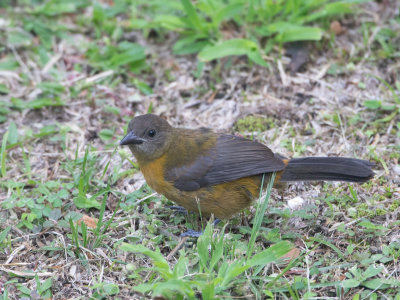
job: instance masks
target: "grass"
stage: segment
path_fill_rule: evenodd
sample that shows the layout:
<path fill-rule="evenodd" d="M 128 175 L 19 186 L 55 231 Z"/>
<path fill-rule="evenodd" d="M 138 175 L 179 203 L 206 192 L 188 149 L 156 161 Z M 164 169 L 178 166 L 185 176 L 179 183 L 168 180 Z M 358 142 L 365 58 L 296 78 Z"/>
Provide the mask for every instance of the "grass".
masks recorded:
<path fill-rule="evenodd" d="M 222 295 L 229 296 L 232 288 L 238 288 L 242 283 L 241 277 L 249 272 L 256 279 L 259 272 L 269 264 L 277 261 L 294 247 L 288 242 L 281 241 L 264 250 L 253 255 L 253 249 L 267 204 L 273 181 L 267 186 L 267 194 L 262 205 L 259 205 L 255 219 L 255 224 L 252 231 L 246 257 L 242 256 L 240 251 L 236 251 L 239 244 L 238 240 L 227 241 L 223 230 L 217 235 L 213 234 L 213 222 L 209 221 L 203 233 L 199 238 L 194 249 L 198 262 L 193 266 L 184 250 L 180 251 L 178 260 L 172 269 L 159 250 L 155 252 L 141 245 L 136 245 L 125 243 L 121 244 L 121 250 L 129 252 L 140 253 L 151 259 L 154 266 L 154 270 L 160 277 L 151 283 L 143 282 L 132 289 L 142 295 L 150 292 L 164 297 L 177 299 L 186 297 L 194 298 L 196 294 L 201 294 L 203 299 L 214 299 Z M 268 278 L 259 287 L 253 286 L 254 293 L 260 297 L 262 287 L 265 283 L 274 281 L 274 278 Z M 136 272 L 141 269 L 133 267 L 132 271 Z"/>
<path fill-rule="evenodd" d="M 74 298 L 83 299 L 163 297 L 181 299 L 221 299 L 227 297 L 270 299 L 310 299 L 330 297 L 336 299 L 400 299 L 399 272 L 400 245 L 399 228 L 400 196 L 398 186 L 400 142 L 400 87 L 398 67 L 400 22 L 397 3 L 354 1 L 174 1 L 56 1 L 25 0 L 0 2 L 0 282 L 2 299 Z M 376 178 L 364 184 L 300 183 L 277 189 L 268 188 L 267 200 L 216 227 L 208 223 L 199 239 L 180 239 L 180 234 L 188 229 L 201 229 L 203 225 L 196 216 L 176 214 L 165 207 L 174 204 L 152 191 L 145 183 L 129 150 L 117 146 L 132 116 L 148 112 L 161 114 L 175 125 L 191 127 L 208 126 L 223 132 L 235 131 L 246 137 L 260 141 L 288 157 L 334 155 L 357 157 L 377 162 Z M 308 62 L 301 67 L 302 73 L 290 72 L 289 59 L 285 51 L 293 40 L 309 45 L 296 51 L 307 53 Z M 332 21 L 339 21 L 345 32 L 337 35 L 329 29 Z M 379 21 L 370 12 L 379 12 Z"/>

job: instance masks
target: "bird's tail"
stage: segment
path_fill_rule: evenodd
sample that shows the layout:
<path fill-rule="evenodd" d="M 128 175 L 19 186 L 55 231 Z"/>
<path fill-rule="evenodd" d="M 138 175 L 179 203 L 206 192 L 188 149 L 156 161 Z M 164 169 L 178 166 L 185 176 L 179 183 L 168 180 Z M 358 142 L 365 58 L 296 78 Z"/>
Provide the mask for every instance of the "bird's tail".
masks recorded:
<path fill-rule="evenodd" d="M 306 157 L 304 158 L 296 158 L 289 160 L 288 164 L 279 180 L 284 182 L 291 181 L 317 181 L 321 180 L 332 181 L 363 182 L 367 181 L 375 175 L 371 168 L 375 164 L 368 161 L 351 158 L 335 157 Z"/>

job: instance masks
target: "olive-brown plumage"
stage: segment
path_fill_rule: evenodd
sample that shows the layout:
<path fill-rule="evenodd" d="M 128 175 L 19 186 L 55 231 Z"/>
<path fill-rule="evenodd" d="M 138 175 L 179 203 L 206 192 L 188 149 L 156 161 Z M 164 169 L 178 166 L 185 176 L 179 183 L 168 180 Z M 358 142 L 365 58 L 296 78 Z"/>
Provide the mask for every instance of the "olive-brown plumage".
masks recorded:
<path fill-rule="evenodd" d="M 310 157 L 287 160 L 274 153 L 265 145 L 238 136 L 215 133 L 208 129 L 202 128 L 194 130 L 172 127 L 163 118 L 150 114 L 137 116 L 129 123 L 127 135 L 121 140 L 121 145 L 128 145 L 139 164 L 141 170 L 149 186 L 159 193 L 164 195 L 169 199 L 191 211 L 196 211 L 200 208 L 202 215 L 208 216 L 213 214 L 218 218 L 228 218 L 248 206 L 258 197 L 263 174 L 269 175 L 273 172 L 278 172 L 277 178 L 282 181 L 331 180 L 362 182 L 366 181 L 374 175 L 370 167 L 374 164 L 367 161 L 350 158 L 330 157 Z"/>

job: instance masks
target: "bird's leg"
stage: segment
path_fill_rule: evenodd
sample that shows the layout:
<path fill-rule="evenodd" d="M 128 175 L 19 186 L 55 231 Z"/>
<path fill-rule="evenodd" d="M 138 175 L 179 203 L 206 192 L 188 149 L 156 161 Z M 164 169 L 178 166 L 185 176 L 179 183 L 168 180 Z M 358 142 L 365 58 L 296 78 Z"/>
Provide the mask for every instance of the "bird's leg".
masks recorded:
<path fill-rule="evenodd" d="M 180 237 L 193 237 L 197 238 L 201 236 L 203 233 L 203 231 L 198 231 L 192 230 L 190 229 L 180 235 Z M 213 226 L 215 226 L 222 221 L 219 219 L 215 219 L 213 223 Z"/>
<path fill-rule="evenodd" d="M 180 235 L 180 237 L 193 237 L 197 238 L 201 236 L 204 233 L 201 231 L 197 231 L 190 229 Z M 188 213 L 188 212 L 184 207 L 180 206 L 172 205 L 174 206 L 168 206 L 168 208 L 182 214 L 187 215 Z M 219 219 L 215 219 L 213 223 L 214 227 L 215 226 L 222 221 Z"/>
<path fill-rule="evenodd" d="M 214 226 L 218 225 L 221 221 L 221 220 L 217 218 L 217 219 L 214 220 L 213 225 Z"/>
<path fill-rule="evenodd" d="M 187 215 L 188 213 L 188 212 L 185 208 L 181 206 L 177 206 L 173 205 L 174 206 L 168 206 L 168 208 L 182 214 Z"/>

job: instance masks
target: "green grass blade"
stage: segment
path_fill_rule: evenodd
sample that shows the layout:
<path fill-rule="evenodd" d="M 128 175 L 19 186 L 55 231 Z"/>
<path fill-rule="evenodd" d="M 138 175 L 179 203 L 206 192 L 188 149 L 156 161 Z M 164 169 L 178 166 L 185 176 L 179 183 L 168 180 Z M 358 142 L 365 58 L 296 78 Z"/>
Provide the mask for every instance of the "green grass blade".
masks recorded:
<path fill-rule="evenodd" d="M 188 17 L 189 22 L 191 23 L 194 29 L 201 30 L 203 27 L 202 23 L 197 13 L 195 8 L 190 0 L 181 0 L 182 5 Z"/>
<path fill-rule="evenodd" d="M 273 185 L 273 184 L 275 180 L 276 174 L 275 172 L 271 174 L 267 188 L 267 193 L 262 203 L 258 202 L 257 207 L 256 214 L 254 219 L 252 231 L 248 247 L 247 256 L 248 257 L 252 254 L 256 238 L 257 238 L 262 221 L 267 208 Z M 260 190 L 260 194 L 262 193 L 264 181 L 264 174 L 262 181 L 261 189 Z"/>
<path fill-rule="evenodd" d="M 2 141 L 2 145 L 0 154 L 1 160 L 1 175 L 2 177 L 6 177 L 6 148 L 8 137 L 9 132 L 7 131 L 4 135 Z"/>
<path fill-rule="evenodd" d="M 342 252 L 335 246 L 330 242 L 317 237 L 309 237 L 309 240 L 314 241 L 318 243 L 322 244 L 330 248 L 337 253 L 340 258 L 343 259 L 344 259 L 344 256 Z"/>

